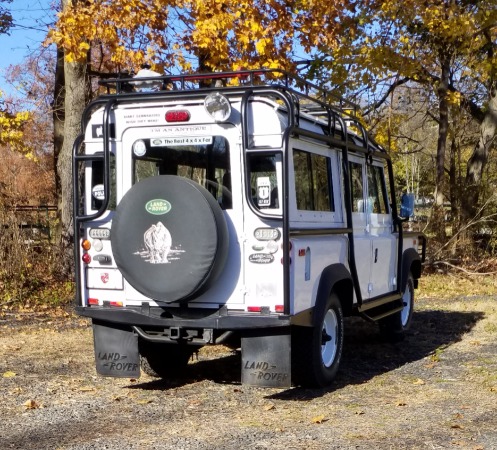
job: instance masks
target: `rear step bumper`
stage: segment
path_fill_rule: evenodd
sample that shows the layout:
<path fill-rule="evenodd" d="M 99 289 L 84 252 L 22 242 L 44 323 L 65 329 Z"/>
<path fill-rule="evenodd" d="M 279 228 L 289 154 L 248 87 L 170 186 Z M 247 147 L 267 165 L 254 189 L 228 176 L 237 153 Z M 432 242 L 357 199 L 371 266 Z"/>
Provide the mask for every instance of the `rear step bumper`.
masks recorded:
<path fill-rule="evenodd" d="M 150 307 L 145 311 L 141 308 L 84 307 L 78 306 L 74 309 L 78 315 L 105 322 L 126 325 L 171 327 L 206 328 L 214 329 L 235 330 L 262 328 L 276 328 L 289 326 L 292 322 L 292 316 L 280 314 L 242 313 L 238 312 L 234 313 L 230 313 L 225 309 L 217 310 L 212 314 L 197 318 L 169 317 L 162 317 L 165 313 L 163 309 Z"/>

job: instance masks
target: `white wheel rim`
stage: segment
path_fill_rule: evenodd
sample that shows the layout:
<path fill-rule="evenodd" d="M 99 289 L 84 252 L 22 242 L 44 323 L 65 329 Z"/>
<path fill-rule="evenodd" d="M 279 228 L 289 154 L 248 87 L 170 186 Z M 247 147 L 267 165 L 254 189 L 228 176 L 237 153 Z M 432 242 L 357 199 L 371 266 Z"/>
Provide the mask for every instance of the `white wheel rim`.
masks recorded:
<path fill-rule="evenodd" d="M 330 309 L 329 309 L 326 314 L 324 318 L 322 331 L 323 339 L 321 350 L 322 360 L 324 366 L 329 367 L 332 365 L 335 359 L 337 351 L 338 339 L 337 341 L 338 331 L 338 322 L 336 312 Z"/>
<path fill-rule="evenodd" d="M 401 312 L 401 323 L 404 328 L 407 324 L 409 319 L 411 307 L 411 291 L 410 287 L 408 283 L 404 292 L 403 295 L 402 299 L 404 306 Z"/>

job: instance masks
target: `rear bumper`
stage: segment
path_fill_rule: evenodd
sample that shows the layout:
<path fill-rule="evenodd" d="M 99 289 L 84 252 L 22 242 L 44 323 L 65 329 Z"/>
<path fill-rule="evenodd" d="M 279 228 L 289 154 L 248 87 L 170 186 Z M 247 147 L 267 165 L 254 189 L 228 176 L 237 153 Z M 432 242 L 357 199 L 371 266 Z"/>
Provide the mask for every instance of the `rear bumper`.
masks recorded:
<path fill-rule="evenodd" d="M 196 329 L 203 328 L 221 330 L 235 330 L 288 327 L 292 322 L 292 316 L 276 314 L 229 312 L 223 309 L 213 312 L 204 310 L 188 311 L 190 316 L 196 313 L 196 317 L 184 317 L 172 316 L 162 308 L 152 307 L 132 307 L 122 308 L 100 307 L 86 307 L 76 306 L 75 311 L 78 315 L 104 322 L 132 326 L 155 327 L 174 327 Z"/>

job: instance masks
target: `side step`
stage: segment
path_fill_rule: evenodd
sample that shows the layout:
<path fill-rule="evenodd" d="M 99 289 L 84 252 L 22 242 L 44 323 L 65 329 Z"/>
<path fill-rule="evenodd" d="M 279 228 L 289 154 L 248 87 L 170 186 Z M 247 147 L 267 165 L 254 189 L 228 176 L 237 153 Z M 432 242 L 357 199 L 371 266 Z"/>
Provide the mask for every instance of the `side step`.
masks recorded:
<path fill-rule="evenodd" d="M 366 302 L 358 308 L 358 313 L 366 319 L 372 321 L 377 321 L 383 318 L 400 311 L 404 308 L 404 304 L 402 298 L 398 295 L 394 295 L 396 296 L 391 296 Z"/>

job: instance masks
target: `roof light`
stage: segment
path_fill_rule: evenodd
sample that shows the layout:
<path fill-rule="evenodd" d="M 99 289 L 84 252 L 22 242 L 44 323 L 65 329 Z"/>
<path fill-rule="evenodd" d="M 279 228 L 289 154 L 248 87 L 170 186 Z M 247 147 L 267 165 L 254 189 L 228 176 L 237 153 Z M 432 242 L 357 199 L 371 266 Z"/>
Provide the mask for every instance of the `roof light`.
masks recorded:
<path fill-rule="evenodd" d="M 159 91 L 163 85 L 163 81 L 158 77 L 161 77 L 161 74 L 151 70 L 148 68 L 143 68 L 133 77 L 135 81 L 131 81 L 130 84 L 134 85 L 137 91 L 143 91 L 141 92 L 152 91 Z"/>
<path fill-rule="evenodd" d="M 190 112 L 186 110 L 170 110 L 172 111 L 167 111 L 165 116 L 166 122 L 185 122 L 190 120 Z"/>
<path fill-rule="evenodd" d="M 231 114 L 231 106 L 229 100 L 224 96 L 217 92 L 208 95 L 205 99 L 204 104 L 204 108 L 213 119 L 217 122 L 224 122 L 228 120 Z"/>

